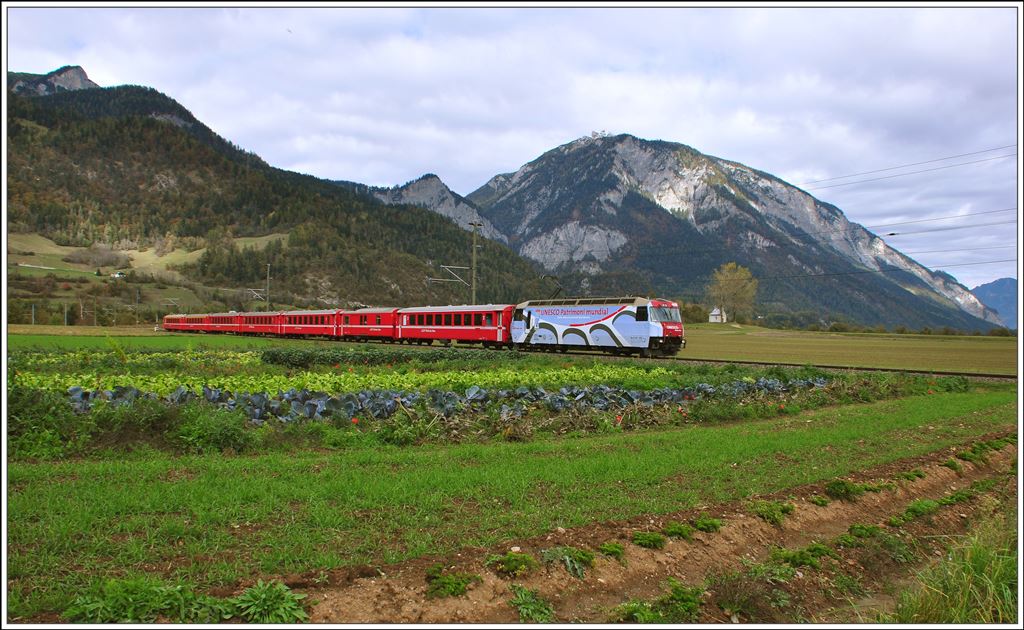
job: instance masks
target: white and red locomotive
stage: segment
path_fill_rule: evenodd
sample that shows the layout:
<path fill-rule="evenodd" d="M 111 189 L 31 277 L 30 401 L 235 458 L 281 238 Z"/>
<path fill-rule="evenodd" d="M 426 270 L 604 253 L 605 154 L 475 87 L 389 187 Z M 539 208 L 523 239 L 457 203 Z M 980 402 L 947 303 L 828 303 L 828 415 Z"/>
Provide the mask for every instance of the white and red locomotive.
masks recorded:
<path fill-rule="evenodd" d="M 677 303 L 664 300 L 628 297 L 624 298 L 574 298 L 559 300 L 528 301 L 517 305 L 506 304 L 317 310 L 171 315 L 164 317 L 163 329 L 170 331 L 335 339 L 349 341 L 371 341 L 428 345 L 436 341 L 443 343 L 476 344 L 494 348 L 507 347 L 566 351 L 571 348 L 586 348 L 618 353 L 659 354 L 672 355 L 685 346 L 685 335 Z"/>

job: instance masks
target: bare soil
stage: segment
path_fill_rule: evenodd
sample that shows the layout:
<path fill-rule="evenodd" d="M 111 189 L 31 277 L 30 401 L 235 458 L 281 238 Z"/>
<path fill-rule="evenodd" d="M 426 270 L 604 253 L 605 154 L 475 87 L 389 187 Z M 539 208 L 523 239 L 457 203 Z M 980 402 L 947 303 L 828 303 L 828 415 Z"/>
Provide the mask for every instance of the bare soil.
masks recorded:
<path fill-rule="evenodd" d="M 828 543 L 855 523 L 880 525 L 915 549 L 916 562 L 898 562 L 876 550 L 854 549 L 838 550 L 839 559 L 823 558 L 821 569 L 803 568 L 784 586 L 779 606 L 757 608 L 731 617 L 718 602 L 730 594 L 712 585 L 704 594 L 699 622 L 854 622 L 868 620 L 878 611 L 891 607 L 893 587 L 909 577 L 914 568 L 943 553 L 952 535 L 965 532 L 985 501 L 976 499 L 941 508 L 936 514 L 914 520 L 898 529 L 884 525 L 889 517 L 902 513 L 910 502 L 923 498 L 938 499 L 982 479 L 1000 475 L 1004 479 L 993 492 L 1015 493 L 1016 477 L 1004 475 L 1017 462 L 1016 444 L 989 454 L 987 465 L 962 462 L 962 473 L 940 465 L 960 449 L 948 449 L 865 471 L 850 478 L 856 481 L 890 482 L 896 473 L 920 468 L 927 476 L 913 481 L 899 480 L 896 489 L 864 494 L 854 502 L 835 501 L 820 507 L 807 501 L 814 494 L 824 496 L 823 484 L 796 487 L 778 495 L 752 498 L 785 499 L 797 507 L 776 527 L 749 512 L 749 501 L 703 506 L 672 514 L 641 517 L 552 532 L 530 539 L 509 541 L 499 549 L 466 548 L 454 554 L 377 567 L 365 566 L 279 577 L 292 588 L 307 595 L 312 623 L 518 623 L 518 612 L 509 604 L 512 582 L 538 591 L 541 597 L 552 604 L 559 622 L 606 623 L 615 607 L 631 599 L 651 600 L 664 593 L 669 576 L 691 585 L 705 584 L 705 579 L 743 568 L 743 561 L 763 562 L 774 547 L 801 548 L 812 542 Z M 540 558 L 542 549 L 563 545 L 593 550 L 608 541 L 620 542 L 625 549 L 624 563 L 598 554 L 582 580 L 574 578 L 560 565 L 544 565 L 519 579 L 502 578 L 485 566 L 487 556 L 515 549 Z M 658 531 L 669 521 L 686 522 L 705 513 L 724 521 L 717 533 L 695 532 L 691 542 L 672 538 L 661 551 L 642 548 L 630 542 L 634 531 Z M 440 561 L 450 570 L 479 574 L 483 579 L 462 596 L 437 599 L 427 598 L 426 569 Z M 863 587 L 853 590 L 836 587 L 839 574 Z"/>

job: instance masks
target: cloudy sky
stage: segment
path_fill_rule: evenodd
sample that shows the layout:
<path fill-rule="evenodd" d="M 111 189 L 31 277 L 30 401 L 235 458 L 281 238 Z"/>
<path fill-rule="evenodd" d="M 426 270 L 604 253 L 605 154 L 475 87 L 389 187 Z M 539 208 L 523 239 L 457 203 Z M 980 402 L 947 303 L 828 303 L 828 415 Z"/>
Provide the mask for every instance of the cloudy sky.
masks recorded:
<path fill-rule="evenodd" d="M 151 86 L 178 100 L 219 134 L 282 168 L 376 185 L 397 185 L 433 171 L 458 193 L 469 194 L 495 174 L 512 171 L 546 151 L 595 130 L 677 142 L 778 175 L 842 209 L 850 219 L 883 233 L 904 232 L 886 240 L 927 266 L 945 269 L 970 287 L 1001 277 L 1017 277 L 1017 237 L 1019 233 L 1018 100 L 1019 9 L 1012 4 L 975 8 L 649 7 L 293 8 L 33 8 L 6 5 L 8 70 L 43 73 L 64 65 L 81 65 L 99 85 L 137 84 Z"/>

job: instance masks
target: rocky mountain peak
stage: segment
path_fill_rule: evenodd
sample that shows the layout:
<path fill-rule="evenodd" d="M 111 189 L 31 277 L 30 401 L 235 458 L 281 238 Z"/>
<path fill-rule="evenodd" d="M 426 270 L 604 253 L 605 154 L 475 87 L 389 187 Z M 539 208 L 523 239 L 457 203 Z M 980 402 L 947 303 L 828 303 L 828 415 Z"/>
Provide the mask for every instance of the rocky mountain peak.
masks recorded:
<path fill-rule="evenodd" d="M 10 87 L 11 91 L 17 94 L 32 96 L 45 96 L 62 92 L 86 89 L 99 88 L 100 86 L 89 79 L 84 69 L 77 66 L 64 66 L 45 75 L 36 75 L 25 73 L 18 73 Z"/>
<path fill-rule="evenodd" d="M 825 276 L 841 278 L 845 298 L 829 300 L 848 312 L 871 313 L 875 322 L 895 320 L 871 294 L 889 291 L 894 304 L 905 310 L 959 311 L 995 324 L 996 316 L 953 278 L 930 271 L 847 218 L 838 209 L 769 174 L 735 162 L 707 155 L 681 143 L 595 133 L 551 149 L 512 173 L 496 176 L 468 197 L 522 255 L 538 262 L 550 272 L 594 277 L 635 271 L 665 289 L 693 287 L 718 262 L 735 260 L 765 276 L 791 277 L 800 286 L 802 307 L 812 311 Z M 777 290 L 779 309 L 793 309 L 791 290 Z M 913 308 L 908 304 L 924 299 L 933 303 Z M 893 267 L 910 270 L 900 274 L 888 274 Z"/>

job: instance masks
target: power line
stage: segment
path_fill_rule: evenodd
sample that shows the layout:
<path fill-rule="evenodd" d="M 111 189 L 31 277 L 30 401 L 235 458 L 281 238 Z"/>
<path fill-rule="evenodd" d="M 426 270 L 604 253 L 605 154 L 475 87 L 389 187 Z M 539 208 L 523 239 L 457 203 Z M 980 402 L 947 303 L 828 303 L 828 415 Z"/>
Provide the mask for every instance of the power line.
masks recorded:
<path fill-rule="evenodd" d="M 1014 147 L 1018 144 L 1013 144 L 974 152 L 961 154 L 919 162 L 857 173 L 806 182 L 802 184 L 798 184 L 798 186 L 804 186 L 812 184 L 826 182 L 835 180 L 893 170 L 914 166 L 932 163 L 951 159 L 990 152 Z"/>
<path fill-rule="evenodd" d="M 948 250 L 933 250 L 923 251 L 901 252 L 906 255 L 913 254 L 938 253 L 951 253 L 986 250 L 1009 248 L 1015 248 L 1018 246 L 1016 245 L 999 246 L 975 248 L 956 249 Z"/>
<path fill-rule="evenodd" d="M 865 229 L 872 229 L 897 225 L 943 220 L 990 214 L 1017 210 L 1017 207 L 1003 209 L 958 215 L 908 221 L 899 222 L 869 226 L 865 226 Z"/>
<path fill-rule="evenodd" d="M 879 235 L 884 237 L 897 236 L 944 231 L 951 231 L 961 229 L 966 229 L 989 226 L 995 225 L 1016 224 L 1016 220 L 1008 221 L 985 223 L 963 226 L 955 226 L 925 230 L 921 230 L 909 232 L 895 232 Z"/>
<path fill-rule="evenodd" d="M 984 159 L 943 166 L 904 173 L 843 183 L 809 188 L 806 190 L 819 190 L 883 180 L 910 175 L 934 171 L 961 166 L 979 163 L 1016 156 L 1017 152 L 1005 155 L 993 157 Z"/>

